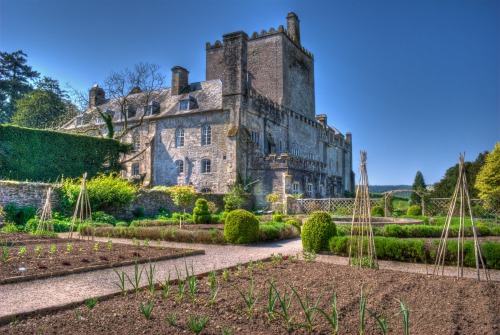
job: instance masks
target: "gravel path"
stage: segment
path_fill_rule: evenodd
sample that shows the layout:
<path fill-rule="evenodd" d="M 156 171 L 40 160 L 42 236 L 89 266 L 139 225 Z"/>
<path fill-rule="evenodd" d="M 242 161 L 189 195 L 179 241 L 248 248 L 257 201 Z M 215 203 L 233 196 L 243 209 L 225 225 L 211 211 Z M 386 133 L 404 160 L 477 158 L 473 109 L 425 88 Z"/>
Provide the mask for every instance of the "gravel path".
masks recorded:
<path fill-rule="evenodd" d="M 9 320 L 16 315 L 30 314 L 35 311 L 52 310 L 73 304 L 77 304 L 91 297 L 100 297 L 115 294 L 120 291 L 117 286 L 118 277 L 113 269 L 105 269 L 91 272 L 11 284 L 0 285 L 0 322 Z M 177 278 L 176 268 L 184 274 L 185 264 L 197 274 L 231 267 L 241 263 L 268 258 L 272 254 L 295 255 L 302 252 L 301 240 L 296 239 L 245 246 L 231 245 L 213 245 L 167 242 L 161 242 L 166 247 L 196 249 L 205 250 L 205 254 L 172 260 L 160 261 L 156 263 L 156 280 L 165 280 L 170 272 L 171 279 Z M 379 261 L 380 268 L 415 273 L 432 274 L 433 266 L 417 264 L 386 261 Z M 348 258 L 328 255 L 318 255 L 317 261 L 332 263 L 342 265 L 347 265 Z M 133 279 L 134 266 L 126 266 L 115 269 L 119 272 L 123 271 Z M 491 279 L 500 282 L 500 271 L 490 271 Z M 456 276 L 456 267 L 446 268 L 445 275 Z M 473 269 L 464 269 L 464 276 L 475 278 L 475 273 Z M 131 240 L 114 238 L 112 242 L 130 244 Z M 147 285 L 146 270 L 145 268 L 141 282 L 142 287 Z M 106 243 L 107 238 L 95 238 Z M 127 282 L 127 288 L 132 289 L 131 285 Z"/>

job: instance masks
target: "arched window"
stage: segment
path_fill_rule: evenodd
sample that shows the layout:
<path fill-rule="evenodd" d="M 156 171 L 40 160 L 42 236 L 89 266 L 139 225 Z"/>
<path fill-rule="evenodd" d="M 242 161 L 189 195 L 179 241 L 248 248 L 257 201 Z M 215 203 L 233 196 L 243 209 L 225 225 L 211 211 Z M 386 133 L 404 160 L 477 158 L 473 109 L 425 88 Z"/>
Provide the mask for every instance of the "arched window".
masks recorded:
<path fill-rule="evenodd" d="M 176 171 L 179 176 L 181 174 L 184 173 L 184 162 L 182 160 L 178 160 L 175 162 L 176 166 Z"/>
<path fill-rule="evenodd" d="M 134 132 L 132 139 L 133 151 L 136 152 L 140 150 L 141 145 L 140 134 L 138 132 Z"/>
<path fill-rule="evenodd" d="M 210 145 L 211 143 L 211 134 L 212 136 L 211 130 L 211 126 L 209 125 L 204 125 L 202 128 L 202 145 Z"/>
<path fill-rule="evenodd" d="M 211 171 L 211 161 L 208 159 L 203 159 L 201 163 L 201 172 L 204 173 L 210 173 Z"/>
<path fill-rule="evenodd" d="M 176 136 L 175 141 L 176 147 L 180 147 L 184 146 L 184 132 L 183 128 L 177 128 L 176 132 Z"/>

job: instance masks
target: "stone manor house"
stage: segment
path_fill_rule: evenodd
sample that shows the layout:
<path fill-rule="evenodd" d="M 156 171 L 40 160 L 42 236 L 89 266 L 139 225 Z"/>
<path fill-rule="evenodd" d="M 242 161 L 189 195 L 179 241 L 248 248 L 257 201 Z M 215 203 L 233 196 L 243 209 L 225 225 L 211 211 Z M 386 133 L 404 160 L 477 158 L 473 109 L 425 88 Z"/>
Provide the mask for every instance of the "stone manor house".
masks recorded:
<path fill-rule="evenodd" d="M 172 67 L 172 87 L 150 92 L 142 92 L 139 88 L 128 96 L 138 98 L 126 107 L 127 123 L 139 125 L 122 139 L 133 144 L 134 152 L 127 157 L 125 176 L 140 179 L 144 186 L 192 184 L 200 192 L 225 193 L 238 178 L 250 185 L 258 206 L 265 205 L 264 195 L 271 193 L 286 194 L 303 193 L 303 197 L 342 197 L 346 191 L 354 192 L 354 174 L 352 170 L 352 138 L 349 132 L 344 135 L 328 123 L 326 114 L 315 114 L 314 57 L 301 44 L 298 16 L 290 12 L 287 17 L 287 30 L 282 26 L 249 36 L 241 31 L 223 35 L 223 42 L 206 43 L 206 81 L 189 83 L 187 70 L 179 66 Z M 89 91 L 89 109 L 66 125 L 65 130 L 76 130 L 91 126 L 106 129 L 102 118 L 94 111 L 98 108 L 111 115 L 115 129 L 120 129 L 125 121 L 118 99 L 106 99 L 104 90 L 96 85 Z"/>

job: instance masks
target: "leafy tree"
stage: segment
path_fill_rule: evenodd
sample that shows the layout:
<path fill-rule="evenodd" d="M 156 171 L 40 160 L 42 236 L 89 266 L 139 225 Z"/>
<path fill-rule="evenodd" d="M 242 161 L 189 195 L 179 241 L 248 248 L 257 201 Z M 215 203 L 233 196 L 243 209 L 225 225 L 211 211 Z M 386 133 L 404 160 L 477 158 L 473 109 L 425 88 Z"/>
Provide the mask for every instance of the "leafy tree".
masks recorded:
<path fill-rule="evenodd" d="M 273 209 L 276 209 L 277 205 L 280 200 L 280 196 L 279 194 L 271 193 L 269 194 L 267 194 L 265 198 L 267 202 L 271 203 Z M 277 212 L 280 212 L 280 210 L 277 210 Z"/>
<path fill-rule="evenodd" d="M 434 184 L 434 189 L 431 194 L 432 197 L 439 198 L 447 198 L 452 196 L 455 189 L 458 177 L 459 169 L 459 163 L 448 169 L 445 174 L 443 178 L 438 182 Z M 464 169 L 466 176 L 470 194 L 471 198 L 477 198 L 479 195 L 479 191 L 475 184 L 477 175 L 482 167 L 485 163 L 485 160 L 488 153 L 486 150 L 485 152 L 479 154 L 474 162 L 464 162 Z"/>
<path fill-rule="evenodd" d="M 69 100 L 65 91 L 60 89 L 58 81 L 48 77 L 44 77 L 37 85 L 36 89 L 25 94 L 20 99 L 16 101 L 15 106 L 17 111 L 12 117 L 12 123 L 19 126 L 44 129 L 49 128 L 54 128 L 68 121 L 77 115 L 77 108 Z"/>
<path fill-rule="evenodd" d="M 192 185 L 185 186 L 181 186 L 177 185 L 171 187 L 168 189 L 169 195 L 176 206 L 182 207 L 185 215 L 186 208 L 191 205 L 194 200 L 196 196 L 196 192 Z M 182 228 L 182 215 L 180 218 L 180 228 Z"/>
<path fill-rule="evenodd" d="M 421 192 L 425 192 L 426 186 L 423 175 L 420 171 L 417 171 L 412 188 L 412 190 L 420 191 Z M 421 203 L 421 197 L 419 194 L 412 192 L 410 196 L 410 204 L 415 205 L 420 205 Z"/>
<path fill-rule="evenodd" d="M 239 185 L 235 184 L 231 188 L 229 192 L 224 195 L 223 200 L 225 204 L 225 208 L 223 209 L 227 212 L 230 212 L 236 209 L 240 208 L 240 207 L 245 201 L 243 188 Z"/>
<path fill-rule="evenodd" d="M 15 102 L 24 94 L 32 90 L 32 86 L 31 81 L 39 77 L 39 73 L 26 64 L 27 62 L 27 56 L 23 51 L 19 50 L 11 53 L 5 52 L 0 52 L 0 123 L 9 123 L 13 114 L 15 113 Z"/>
<path fill-rule="evenodd" d="M 500 141 L 495 146 L 494 150 L 487 155 L 486 158 L 485 163 L 480 170 L 475 181 L 475 186 L 479 191 L 479 195 L 481 198 L 488 199 L 486 206 L 490 209 L 495 209 L 500 208 Z"/>

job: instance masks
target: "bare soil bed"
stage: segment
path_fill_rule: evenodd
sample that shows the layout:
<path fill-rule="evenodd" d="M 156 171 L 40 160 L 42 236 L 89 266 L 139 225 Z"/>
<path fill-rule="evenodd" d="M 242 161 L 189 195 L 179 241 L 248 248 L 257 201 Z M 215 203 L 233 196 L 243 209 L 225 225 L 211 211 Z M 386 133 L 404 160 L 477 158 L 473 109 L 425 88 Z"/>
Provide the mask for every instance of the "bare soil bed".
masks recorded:
<path fill-rule="evenodd" d="M 410 310 L 409 319 L 409 334 L 500 334 L 500 282 L 485 283 L 467 279 L 461 280 L 385 270 L 357 269 L 345 266 L 316 262 L 308 263 L 287 260 L 275 266 L 267 261 L 262 269 L 255 265 L 253 271 L 254 295 L 259 298 L 250 313 L 236 287 L 247 297 L 250 285 L 250 275 L 248 269 L 230 271 L 230 281 L 224 281 L 219 273 L 216 280 L 221 286 L 213 308 L 209 306 L 210 292 L 207 276 L 200 278 L 194 302 L 187 294 L 180 300 L 178 285 L 172 285 L 168 296 L 163 298 L 161 290 L 157 290 L 152 299 L 146 290 L 138 294 L 130 293 L 124 297 L 115 297 L 105 301 L 99 301 L 93 309 L 89 309 L 85 304 L 69 309 L 25 319 L 0 327 L 1 334 L 193 334 L 187 325 L 190 317 L 208 317 L 206 328 L 199 334 L 332 334 L 332 329 L 320 313 L 316 313 L 313 330 L 289 326 L 277 315 L 270 322 L 266 309 L 268 303 L 269 281 L 273 280 L 282 298 L 286 286 L 287 298 L 291 293 L 290 285 L 294 287 L 304 301 L 307 291 L 312 306 L 320 296 L 319 307 L 331 314 L 332 282 L 336 290 L 340 334 L 359 334 L 359 312 L 360 288 L 369 293 L 366 307 L 378 315 L 384 314 L 388 316 L 388 334 L 404 334 L 403 319 L 397 299 L 406 302 Z M 305 315 L 296 296 L 291 301 L 290 316 L 291 324 L 305 324 Z M 380 334 L 376 321 L 366 312 L 365 334 Z M 150 319 L 146 319 L 138 309 L 151 299 L 154 307 Z M 171 326 L 166 318 L 176 319 Z M 283 313 L 277 302 L 276 310 Z"/>
<path fill-rule="evenodd" d="M 181 257 L 188 254 L 201 252 L 186 249 L 168 248 L 154 246 L 156 242 L 151 242 L 151 246 L 145 248 L 143 240 L 141 246 L 135 246 L 113 243 L 94 242 L 90 240 L 35 236 L 24 233 L 13 233 L 0 235 L 3 242 L 7 244 L 9 255 L 0 261 L 0 284 L 44 278 L 45 277 L 63 275 L 71 273 L 91 271 L 101 268 L 112 267 L 144 262 Z"/>

